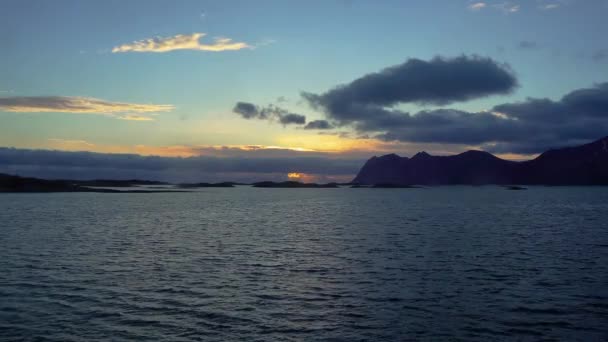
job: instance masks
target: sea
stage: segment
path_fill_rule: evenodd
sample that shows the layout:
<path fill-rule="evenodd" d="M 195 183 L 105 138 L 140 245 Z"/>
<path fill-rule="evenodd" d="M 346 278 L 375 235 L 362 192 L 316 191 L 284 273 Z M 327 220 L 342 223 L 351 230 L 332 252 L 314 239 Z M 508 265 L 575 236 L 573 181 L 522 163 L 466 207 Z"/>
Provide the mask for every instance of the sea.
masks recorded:
<path fill-rule="evenodd" d="M 56 193 L 0 194 L 0 341 L 493 341 L 608 341 L 608 187 L 531 187 L 523 191 L 511 191 L 495 186 L 450 186 L 413 189 L 267 189 L 238 186 L 234 188 L 206 188 L 184 193 Z"/>

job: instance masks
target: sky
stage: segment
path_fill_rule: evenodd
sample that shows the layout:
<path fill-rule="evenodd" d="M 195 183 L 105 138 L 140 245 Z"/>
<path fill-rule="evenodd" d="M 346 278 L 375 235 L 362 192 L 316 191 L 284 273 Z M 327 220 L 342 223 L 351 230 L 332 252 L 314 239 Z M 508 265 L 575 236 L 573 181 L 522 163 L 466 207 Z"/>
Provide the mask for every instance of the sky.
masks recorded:
<path fill-rule="evenodd" d="M 379 1 L 349 0 L 321 1 L 174 1 L 145 0 L 64 1 L 0 0 L 0 172 L 60 178 L 123 178 L 142 177 L 175 181 L 267 180 L 348 181 L 368 157 L 389 153 L 410 156 L 421 150 L 440 155 L 480 148 L 509 159 L 529 159 L 547 149 L 588 142 L 608 135 L 608 0 L 558 0 L 494 1 L 445 0 Z"/>

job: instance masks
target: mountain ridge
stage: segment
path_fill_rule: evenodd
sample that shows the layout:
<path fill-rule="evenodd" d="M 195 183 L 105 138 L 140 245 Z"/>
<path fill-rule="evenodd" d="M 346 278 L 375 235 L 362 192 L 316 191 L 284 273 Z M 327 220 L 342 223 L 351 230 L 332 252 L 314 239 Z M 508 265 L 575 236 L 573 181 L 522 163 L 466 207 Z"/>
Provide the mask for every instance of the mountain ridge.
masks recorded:
<path fill-rule="evenodd" d="M 505 185 L 510 184 L 543 185 L 608 185 L 608 136 L 590 143 L 578 146 L 547 150 L 533 159 L 525 161 L 513 161 L 501 159 L 486 151 L 472 150 L 449 156 L 434 156 L 424 152 L 419 152 L 410 158 L 392 154 L 372 157 L 366 162 L 352 182 L 363 185 L 384 184 L 404 185 L 408 184 L 431 185 L 468 184 L 474 185 L 493 184 Z"/>

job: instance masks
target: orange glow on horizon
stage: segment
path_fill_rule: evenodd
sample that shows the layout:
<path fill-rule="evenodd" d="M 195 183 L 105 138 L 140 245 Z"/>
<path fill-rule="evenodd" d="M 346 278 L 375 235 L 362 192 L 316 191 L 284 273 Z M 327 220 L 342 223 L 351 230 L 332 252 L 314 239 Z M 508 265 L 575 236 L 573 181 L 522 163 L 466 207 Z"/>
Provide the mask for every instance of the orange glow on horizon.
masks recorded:
<path fill-rule="evenodd" d="M 144 156 L 179 157 L 216 156 L 223 151 L 227 150 L 244 151 L 242 152 L 269 150 L 285 150 L 297 152 L 318 152 L 311 149 L 302 147 L 253 145 L 176 145 L 156 146 L 139 144 L 137 145 L 114 145 L 98 144 L 83 140 L 76 140 L 58 139 L 54 138 L 46 140 L 44 143 L 33 144 L 29 144 L 20 147 L 26 148 L 45 149 L 67 151 L 82 151 L 98 153 L 125 154 L 136 154 Z"/>
<path fill-rule="evenodd" d="M 315 181 L 317 177 L 313 175 L 304 173 L 296 172 L 291 172 L 287 174 L 289 181 L 299 181 L 305 183 L 310 183 Z"/>
<path fill-rule="evenodd" d="M 332 155 L 339 158 L 351 156 L 366 157 L 391 153 L 396 153 L 403 156 L 413 155 L 417 151 L 426 150 L 435 155 L 451 155 L 460 153 L 462 150 L 477 149 L 477 146 L 463 146 L 460 151 L 446 150 L 444 144 L 432 147 L 398 142 L 387 142 L 370 139 L 358 139 L 345 137 L 316 135 L 317 136 L 287 136 L 279 139 L 280 145 L 169 145 L 162 146 L 146 145 L 114 145 L 93 143 L 85 140 L 49 139 L 32 144 L 20 144 L 13 147 L 20 148 L 42 149 L 66 151 L 82 151 L 98 153 L 123 154 L 135 154 L 145 156 L 176 157 L 184 158 L 201 156 L 224 157 L 246 156 L 257 151 L 276 151 L 280 150 L 298 152 L 305 156 L 309 153 Z M 495 154 L 499 158 L 518 161 L 533 159 L 538 155 L 506 154 Z M 288 174 L 288 178 L 302 178 L 303 173 L 293 171 Z"/>

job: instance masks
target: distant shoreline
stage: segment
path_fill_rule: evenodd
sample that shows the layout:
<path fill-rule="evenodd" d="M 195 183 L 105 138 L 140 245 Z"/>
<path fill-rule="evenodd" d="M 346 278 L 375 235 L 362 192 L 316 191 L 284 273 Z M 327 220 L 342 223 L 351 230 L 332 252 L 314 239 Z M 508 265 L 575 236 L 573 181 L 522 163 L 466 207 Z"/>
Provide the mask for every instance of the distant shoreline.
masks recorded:
<path fill-rule="evenodd" d="M 369 185 L 353 183 L 329 183 L 325 184 L 309 183 L 303 183 L 294 181 L 274 182 L 270 181 L 251 183 L 251 184 L 231 182 L 211 183 L 181 183 L 176 184 L 143 180 L 88 180 L 84 181 L 72 180 L 52 180 L 12 175 L 0 174 L 0 193 L 95 193 L 191 193 L 193 189 L 216 188 L 234 188 L 238 186 L 246 186 L 254 188 L 277 189 L 335 189 L 340 188 L 365 189 L 423 189 L 436 187 L 432 185 L 410 185 L 387 183 L 373 184 Z M 525 190 L 529 188 L 514 184 L 451 184 L 455 186 L 494 186 L 501 187 L 507 190 Z M 541 186 L 555 187 L 555 185 L 536 184 Z M 575 186 L 586 186 L 584 185 L 571 185 Z"/>

